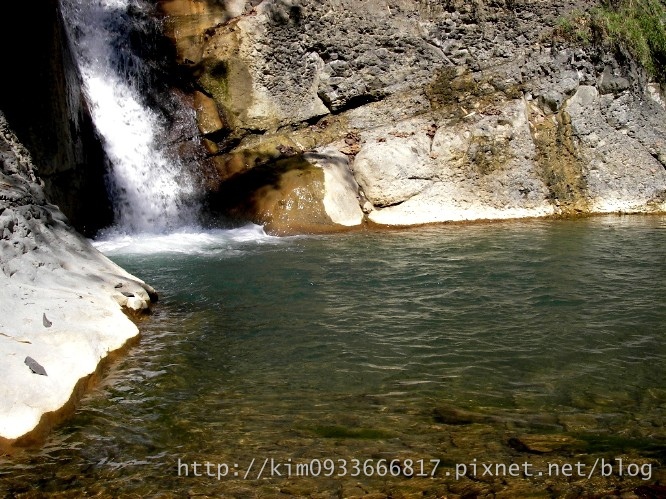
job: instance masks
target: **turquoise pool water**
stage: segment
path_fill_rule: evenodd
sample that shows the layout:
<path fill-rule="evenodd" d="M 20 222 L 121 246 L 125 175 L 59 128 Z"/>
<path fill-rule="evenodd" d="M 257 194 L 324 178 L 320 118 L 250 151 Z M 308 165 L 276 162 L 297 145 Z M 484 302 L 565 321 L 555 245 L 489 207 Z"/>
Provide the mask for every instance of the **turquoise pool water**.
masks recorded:
<path fill-rule="evenodd" d="M 158 289 L 161 301 L 151 317 L 141 323 L 142 341 L 112 367 L 103 383 L 85 398 L 75 416 L 56 430 L 43 448 L 0 460 L 0 491 L 8 495 L 116 496 L 341 497 L 375 494 L 390 496 L 570 496 L 657 489 L 666 477 L 661 469 L 666 457 L 666 217 L 601 217 L 576 220 L 521 221 L 279 239 L 266 236 L 257 228 L 113 240 L 99 245 L 114 260 Z M 499 465 L 522 465 L 517 477 Z M 560 471 L 569 463 L 581 472 L 567 476 Z M 308 476 L 295 476 L 298 463 L 307 465 Z M 613 463 L 612 474 L 603 476 L 602 463 Z M 483 477 L 481 463 L 495 467 Z M 277 462 L 281 476 L 269 473 Z"/>

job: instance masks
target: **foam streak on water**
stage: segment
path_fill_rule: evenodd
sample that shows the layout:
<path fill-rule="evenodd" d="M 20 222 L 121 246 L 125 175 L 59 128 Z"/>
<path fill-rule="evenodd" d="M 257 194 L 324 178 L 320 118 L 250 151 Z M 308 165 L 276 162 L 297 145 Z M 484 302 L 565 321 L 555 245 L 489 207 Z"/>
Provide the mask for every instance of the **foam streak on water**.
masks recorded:
<path fill-rule="evenodd" d="M 266 234 L 261 226 L 250 225 L 234 229 L 219 229 L 203 231 L 192 228 L 183 229 L 166 234 L 115 234 L 92 242 L 97 248 L 108 256 L 127 255 L 139 256 L 144 255 L 167 254 L 222 256 L 235 255 L 238 251 L 237 247 L 244 243 L 262 244 L 267 243 L 279 244 L 280 239 Z"/>
<path fill-rule="evenodd" d="M 133 0 L 62 0 L 64 19 L 69 25 L 70 35 L 95 124 L 103 140 L 105 149 L 111 164 L 108 180 L 115 211 L 117 229 L 127 232 L 161 232 L 192 223 L 195 210 L 188 207 L 197 190 L 177 159 L 169 157 L 164 148 L 165 128 L 158 115 L 142 102 L 140 91 L 144 70 L 140 58 L 132 55 L 128 49 L 128 8 Z"/>

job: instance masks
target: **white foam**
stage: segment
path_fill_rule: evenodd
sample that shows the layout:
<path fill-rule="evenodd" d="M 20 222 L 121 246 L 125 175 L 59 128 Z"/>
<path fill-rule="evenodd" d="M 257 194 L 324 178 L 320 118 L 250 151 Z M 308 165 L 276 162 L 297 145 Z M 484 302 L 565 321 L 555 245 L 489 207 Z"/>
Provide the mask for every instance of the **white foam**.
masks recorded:
<path fill-rule="evenodd" d="M 195 228 L 189 228 L 166 234 L 142 233 L 144 234 L 109 233 L 93 241 L 93 245 L 106 255 L 129 255 L 172 254 L 205 255 L 230 254 L 238 253 L 240 246 L 246 244 L 261 244 L 270 243 L 277 244 L 283 239 L 267 235 L 261 226 L 255 225 L 248 225 L 243 227 L 234 229 L 218 229 L 206 230 Z"/>

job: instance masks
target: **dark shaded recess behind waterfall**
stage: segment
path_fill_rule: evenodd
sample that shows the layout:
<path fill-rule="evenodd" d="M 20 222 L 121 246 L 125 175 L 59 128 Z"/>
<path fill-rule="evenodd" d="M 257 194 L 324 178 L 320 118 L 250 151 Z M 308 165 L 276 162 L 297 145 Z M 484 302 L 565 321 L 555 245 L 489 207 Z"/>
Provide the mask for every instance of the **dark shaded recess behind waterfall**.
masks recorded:
<path fill-rule="evenodd" d="M 136 89 L 135 96 L 141 99 L 142 104 L 156 113 L 168 135 L 156 137 L 156 148 L 182 166 L 195 181 L 202 178 L 202 161 L 205 156 L 194 117 L 193 106 L 191 99 L 193 89 L 192 69 L 179 64 L 175 46 L 170 38 L 165 34 L 163 16 L 159 7 L 160 1 L 132 0 L 126 12 L 112 11 L 104 13 L 108 17 L 107 22 L 115 36 L 110 42 L 116 57 L 112 68 Z"/>
<path fill-rule="evenodd" d="M 145 105 L 158 112 L 173 125 L 178 120 L 183 104 L 174 90 L 192 91 L 190 69 L 178 66 L 175 47 L 170 39 L 164 34 L 162 18 L 155 3 L 142 0 L 133 0 L 127 12 L 111 12 L 109 22 L 114 23 L 117 36 L 113 43 L 118 59 L 116 68 L 121 75 L 126 77 L 137 89 Z"/>

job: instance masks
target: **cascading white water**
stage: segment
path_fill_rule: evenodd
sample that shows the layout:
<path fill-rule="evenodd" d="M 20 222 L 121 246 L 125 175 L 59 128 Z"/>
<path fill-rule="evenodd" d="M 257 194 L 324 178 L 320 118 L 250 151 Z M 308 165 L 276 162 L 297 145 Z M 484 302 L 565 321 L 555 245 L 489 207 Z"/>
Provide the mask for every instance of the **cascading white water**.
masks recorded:
<path fill-rule="evenodd" d="M 65 21 L 70 31 L 70 37 L 90 104 L 94 122 L 104 142 L 105 149 L 111 163 L 108 181 L 116 217 L 116 231 L 130 233 L 163 232 L 194 223 L 196 218 L 195 200 L 197 191 L 194 180 L 186 173 L 178 160 L 169 156 L 163 145 L 168 135 L 160 116 L 142 102 L 140 91 L 145 72 L 140 59 L 128 50 L 127 29 L 127 11 L 134 0 L 61 0 Z"/>

